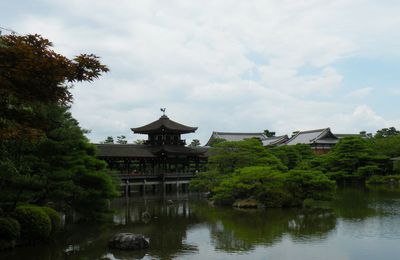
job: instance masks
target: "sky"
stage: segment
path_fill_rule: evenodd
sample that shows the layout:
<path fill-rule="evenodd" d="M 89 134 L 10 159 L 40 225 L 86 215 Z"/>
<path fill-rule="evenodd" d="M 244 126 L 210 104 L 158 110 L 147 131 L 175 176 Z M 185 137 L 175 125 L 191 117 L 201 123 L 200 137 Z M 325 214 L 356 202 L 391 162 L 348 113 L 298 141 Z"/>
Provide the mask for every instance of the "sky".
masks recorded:
<path fill-rule="evenodd" d="M 162 114 L 160 108 L 166 108 L 166 113 L 172 120 L 198 128 L 196 133 L 184 136 L 188 143 L 195 138 L 205 144 L 213 131 L 236 132 L 261 132 L 265 129 L 290 136 L 293 131 L 330 127 L 334 133 L 357 133 L 364 130 L 373 133 L 384 127 L 400 127 L 400 0 L 249 0 L 245 1 L 221 0 L 188 1 L 180 0 L 116 0 L 70 0 L 66 1 L 48 0 L 6 0 L 0 2 L 0 26 L 11 29 L 21 34 L 38 33 L 52 41 L 56 51 L 70 58 L 82 53 L 95 53 L 111 71 L 92 83 L 77 84 L 73 90 L 74 100 L 71 112 L 83 128 L 92 130 L 88 137 L 93 142 L 99 142 L 110 136 L 126 135 L 130 143 L 137 139 L 146 139 L 144 135 L 133 135 L 130 128 L 144 125 L 158 119 Z"/>

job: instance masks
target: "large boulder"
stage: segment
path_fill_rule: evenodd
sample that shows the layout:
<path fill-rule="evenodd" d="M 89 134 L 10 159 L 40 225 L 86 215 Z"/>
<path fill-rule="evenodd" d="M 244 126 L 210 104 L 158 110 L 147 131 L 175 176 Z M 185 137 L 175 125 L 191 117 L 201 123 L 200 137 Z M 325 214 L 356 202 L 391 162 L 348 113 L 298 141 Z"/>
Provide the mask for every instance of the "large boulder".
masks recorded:
<path fill-rule="evenodd" d="M 129 233 L 118 233 L 111 238 L 108 243 L 109 247 L 114 249 L 129 250 L 136 250 L 145 249 L 149 247 L 149 244 L 147 240 L 141 235 Z"/>

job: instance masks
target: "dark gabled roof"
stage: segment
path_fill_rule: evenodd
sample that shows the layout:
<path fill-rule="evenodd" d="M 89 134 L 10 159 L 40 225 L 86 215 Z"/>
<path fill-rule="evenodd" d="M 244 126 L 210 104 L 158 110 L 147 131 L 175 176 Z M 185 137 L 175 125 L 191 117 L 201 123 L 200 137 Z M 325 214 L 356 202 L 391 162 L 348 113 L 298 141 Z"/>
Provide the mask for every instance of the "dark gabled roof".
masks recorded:
<path fill-rule="evenodd" d="M 263 140 L 267 138 L 264 134 L 265 133 L 250 133 L 230 132 L 218 132 L 214 131 L 211 136 L 209 140 L 206 145 L 207 146 L 208 146 L 212 139 L 224 139 L 227 141 L 241 141 L 245 139 L 253 138 L 257 138 L 261 140 Z"/>
<path fill-rule="evenodd" d="M 336 143 L 338 138 L 331 133 L 330 128 L 323 128 L 325 129 L 320 129 L 305 131 L 299 131 L 286 142 L 286 145 L 304 144 L 321 143 L 330 144 L 334 144 Z"/>
<path fill-rule="evenodd" d="M 155 154 L 159 154 L 163 152 L 165 152 L 169 154 L 173 154 L 180 155 L 178 154 L 191 155 L 198 155 L 203 154 L 208 150 L 204 148 L 193 148 L 182 146 L 168 145 L 164 145 L 162 146 L 157 146 L 152 148 L 152 152 Z"/>
<path fill-rule="evenodd" d="M 97 156 L 100 157 L 147 157 L 145 158 L 151 157 L 155 157 L 155 156 L 151 151 L 148 146 L 144 145 L 132 144 L 95 144 L 98 150 Z"/>
<path fill-rule="evenodd" d="M 197 127 L 192 127 L 181 124 L 171 120 L 165 115 L 163 115 L 157 120 L 151 123 L 144 126 L 135 128 L 131 128 L 131 130 L 135 133 L 144 134 L 155 133 L 163 130 L 162 129 L 167 132 L 180 133 L 189 133 L 197 131 Z"/>
<path fill-rule="evenodd" d="M 167 145 L 159 146 L 155 146 L 132 144 L 95 144 L 98 150 L 97 156 L 103 158 L 111 157 L 132 158 L 153 158 L 159 156 L 161 152 L 166 152 L 167 154 L 180 155 L 195 155 L 199 156 L 206 153 L 207 149 L 203 148 L 191 148 L 183 146 Z"/>
<path fill-rule="evenodd" d="M 281 144 L 285 143 L 289 139 L 288 135 L 284 135 L 280 136 L 277 136 L 269 137 L 262 141 L 263 146 L 272 146 Z"/>

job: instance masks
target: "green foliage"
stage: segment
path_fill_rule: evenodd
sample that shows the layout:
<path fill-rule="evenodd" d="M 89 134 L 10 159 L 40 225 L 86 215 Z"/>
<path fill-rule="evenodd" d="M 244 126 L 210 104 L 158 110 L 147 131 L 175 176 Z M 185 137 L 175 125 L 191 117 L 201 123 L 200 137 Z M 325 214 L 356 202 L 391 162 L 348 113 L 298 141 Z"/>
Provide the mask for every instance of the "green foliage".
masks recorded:
<path fill-rule="evenodd" d="M 234 174 L 228 175 L 212 190 L 213 194 L 213 199 L 216 203 L 225 204 L 232 204 L 236 199 L 255 198 L 268 207 L 276 207 L 297 206 L 301 205 L 305 199 L 326 200 L 332 197 L 335 186 L 335 182 L 328 179 L 322 172 L 316 171 L 306 171 L 294 170 L 286 172 L 282 172 L 269 167 L 257 166 L 247 167 L 236 170 Z"/>
<path fill-rule="evenodd" d="M 2 43 L 0 47 L 0 111 L 2 111 L 0 118 L 0 139 L 25 139 L 32 140 L 44 135 L 46 131 L 47 123 L 42 113 L 47 105 L 53 104 L 68 104 L 72 102 L 72 95 L 70 91 L 73 83 L 85 81 L 91 81 L 97 78 L 103 73 L 108 71 L 107 67 L 101 64 L 96 56 L 84 54 L 77 56 L 73 59 L 69 59 L 55 52 L 50 41 L 38 35 L 2 35 L 0 39 Z"/>
<path fill-rule="evenodd" d="M 53 107 L 49 109 L 48 115 L 52 120 L 48 126 L 47 137 L 34 142 L 3 142 L 3 151 L 6 155 L 4 160 L 0 160 L 0 167 L 5 168 L 5 174 L 0 176 L 0 183 L 3 187 L 0 191 L 0 205 L 7 207 L 11 210 L 19 202 L 43 205 L 49 202 L 55 203 L 58 208 L 73 208 L 86 213 L 92 211 L 101 214 L 108 211 L 108 207 L 103 201 L 114 197 L 118 194 L 110 176 L 107 171 L 105 162 L 95 158 L 96 151 L 94 146 L 88 142 L 77 122 L 65 108 L 59 107 Z M 94 198 L 98 198 L 102 203 L 95 205 L 88 204 L 84 207 L 79 206 L 83 200 L 88 199 L 95 203 Z M 86 183 L 88 178 L 95 180 L 89 188 Z M 92 217 L 96 214 L 90 213 Z"/>
<path fill-rule="evenodd" d="M 95 147 L 89 143 L 84 135 L 87 131 L 80 128 L 78 123 L 68 111 L 72 100 L 71 88 L 75 82 L 92 81 L 108 70 L 94 55 L 80 55 L 71 60 L 53 51 L 51 43 L 47 40 L 38 35 L 30 35 L 22 36 L 9 35 L 0 37 L 3 45 L 0 49 L 0 160 L 0 207 L 6 212 L 12 212 L 18 203 L 26 203 L 44 205 L 50 202 L 60 209 L 70 208 L 82 204 L 83 199 L 90 198 L 94 201 L 106 201 L 115 196 L 116 190 L 107 172 L 105 163 L 97 159 Z M 93 211 L 100 214 L 108 210 L 106 203 L 92 206 Z M 84 182 L 89 177 L 97 180 L 89 190 Z M 90 204 L 85 207 L 85 212 L 90 211 Z"/>
<path fill-rule="evenodd" d="M 276 132 L 269 131 L 267 128 L 265 131 L 264 129 L 264 135 L 268 137 L 274 137 L 276 133 Z"/>
<path fill-rule="evenodd" d="M 321 170 L 325 172 L 329 175 L 335 176 L 335 179 L 340 179 L 340 176 L 346 177 L 351 176 L 355 178 L 363 179 L 373 174 L 383 175 L 390 171 L 390 162 L 388 157 L 379 155 L 371 146 L 370 142 L 359 137 L 346 137 L 341 139 L 329 153 L 315 158 L 310 163 L 310 168 Z"/>
<path fill-rule="evenodd" d="M 49 207 L 41 207 L 42 210 L 47 214 L 51 221 L 51 234 L 54 234 L 60 230 L 61 226 L 61 215 L 55 210 Z"/>
<path fill-rule="evenodd" d="M 51 231 L 51 221 L 49 217 L 44 210 L 39 207 L 35 207 L 31 205 L 25 205 L 21 206 L 18 206 L 15 211 L 14 214 L 15 219 L 17 219 L 21 226 L 21 239 L 26 242 L 33 243 L 37 241 L 46 240 L 50 237 Z"/>
<path fill-rule="evenodd" d="M 216 171 L 214 170 L 213 170 L 205 172 L 201 172 L 197 174 L 196 178 L 192 179 L 189 186 L 190 190 L 194 191 L 198 191 L 205 192 L 211 190 L 219 184 L 222 180 L 224 176 L 220 174 Z"/>
<path fill-rule="evenodd" d="M 117 136 L 117 143 L 120 144 L 127 144 L 126 136 L 122 135 L 121 136 Z"/>
<path fill-rule="evenodd" d="M 200 146 L 200 141 L 197 139 L 193 139 L 192 142 L 187 146 L 192 147 L 196 147 Z"/>
<path fill-rule="evenodd" d="M 323 200 L 328 200 L 333 197 L 333 192 L 335 189 L 335 182 L 328 179 L 326 175 L 319 171 L 290 170 L 292 171 L 285 173 L 285 177 L 284 183 L 285 189 L 289 191 L 292 195 L 295 201 L 301 202 L 306 199 Z"/>
<path fill-rule="evenodd" d="M 309 145 L 301 144 L 296 144 L 298 145 L 282 146 L 281 146 L 270 148 L 271 151 L 276 157 L 280 159 L 282 163 L 288 167 L 288 169 L 292 169 L 296 168 L 301 165 L 300 164 L 304 165 L 305 161 L 312 159 L 316 157 L 315 153 L 312 151 Z"/>
<path fill-rule="evenodd" d="M 211 170 L 215 170 L 222 174 L 232 173 L 239 168 L 250 166 L 268 166 L 280 170 L 286 170 L 286 168 L 279 159 L 274 156 L 267 148 L 263 147 L 258 139 L 253 138 L 235 142 L 231 141 L 222 142 L 216 145 L 210 152 L 212 154 L 209 158 L 209 167 Z"/>
<path fill-rule="evenodd" d="M 7 217 L 1 217 L 0 220 L 0 250 L 6 249 L 7 248 L 14 247 L 16 243 L 20 236 L 20 225 L 17 220 Z"/>
<path fill-rule="evenodd" d="M 208 146 L 213 147 L 220 143 L 227 141 L 225 140 L 227 139 L 219 138 L 213 138 L 208 142 Z"/>
<path fill-rule="evenodd" d="M 393 135 L 391 136 L 375 138 L 371 138 L 369 141 L 371 148 L 378 154 L 383 156 L 394 157 L 400 156 L 400 135 Z"/>
<path fill-rule="evenodd" d="M 400 131 L 399 131 L 394 127 L 390 127 L 388 128 L 384 128 L 380 130 L 377 131 L 374 137 L 377 138 L 384 138 L 386 137 L 400 135 Z"/>
<path fill-rule="evenodd" d="M 105 140 L 100 143 L 107 144 L 114 143 L 114 138 L 112 136 L 108 136 Z"/>
<path fill-rule="evenodd" d="M 384 176 L 373 176 L 366 181 L 367 184 L 372 184 L 376 185 L 381 184 L 388 185 L 400 185 L 400 175 L 388 175 Z"/>

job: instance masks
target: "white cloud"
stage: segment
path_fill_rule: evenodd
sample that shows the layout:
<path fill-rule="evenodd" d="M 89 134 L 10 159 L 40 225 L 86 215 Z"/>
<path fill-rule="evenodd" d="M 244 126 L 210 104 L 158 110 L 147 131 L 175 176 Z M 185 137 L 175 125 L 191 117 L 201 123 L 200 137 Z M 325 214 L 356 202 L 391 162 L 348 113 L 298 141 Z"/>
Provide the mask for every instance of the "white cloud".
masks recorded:
<path fill-rule="evenodd" d="M 348 98 L 354 98 L 359 99 L 367 97 L 373 90 L 373 88 L 371 87 L 366 87 L 362 88 L 356 89 L 348 93 L 345 97 Z"/>
<path fill-rule="evenodd" d="M 400 3 L 387 4 L 375 1 L 319 1 L 315 0 L 297 1 L 258 0 L 246 1 L 135 1 L 127 0 L 115 2 L 105 0 L 89 1 L 44 1 L 38 1 L 38 8 L 45 9 L 51 6 L 53 11 L 44 15 L 32 9 L 29 14 L 21 13 L 9 25 L 21 33 L 38 32 L 54 42 L 56 50 L 68 56 L 83 52 L 96 53 L 112 69 L 109 74 L 89 86 L 78 86 L 74 91 L 75 101 L 73 113 L 85 128 L 92 129 L 91 139 L 98 141 L 109 135 L 130 134 L 129 128 L 141 125 L 156 119 L 159 115 L 159 107 L 167 107 L 168 114 L 175 120 L 186 124 L 199 126 L 198 136 L 204 142 L 213 130 L 238 131 L 260 131 L 267 128 L 282 133 L 289 133 L 295 130 L 330 126 L 341 131 L 354 131 L 374 129 L 395 122 L 376 114 L 368 105 L 357 106 L 351 98 L 362 98 L 371 93 L 372 87 L 359 88 L 347 94 L 348 99 L 340 101 L 329 97 L 349 92 L 343 87 L 344 76 L 335 66 L 335 62 L 358 55 L 399 57 L 400 32 L 397 28 L 400 24 Z M 313 67 L 313 73 L 304 74 L 301 69 L 306 66 Z"/>

